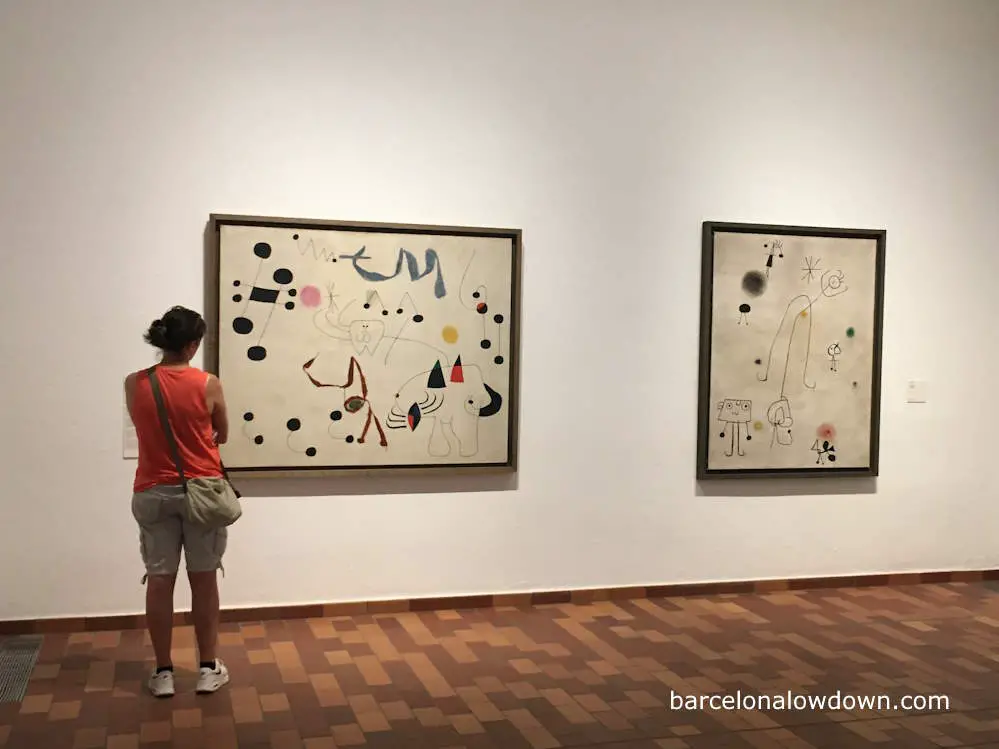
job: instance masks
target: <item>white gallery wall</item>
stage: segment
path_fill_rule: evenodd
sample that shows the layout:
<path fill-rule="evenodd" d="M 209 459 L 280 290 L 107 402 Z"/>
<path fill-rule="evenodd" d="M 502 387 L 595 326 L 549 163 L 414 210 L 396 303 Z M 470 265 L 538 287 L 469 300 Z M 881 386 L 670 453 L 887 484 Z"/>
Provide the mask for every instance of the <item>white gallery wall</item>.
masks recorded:
<path fill-rule="evenodd" d="M 999 248 L 995 228 L 999 195 L 999 6 L 995 0 L 422 0 L 234 0 L 139 3 L 129 0 L 0 0 L 0 221 L 3 376 L 0 469 L 0 619 L 133 613 L 144 606 L 136 531 L 129 507 L 134 461 L 122 459 L 122 377 L 154 359 L 141 337 L 146 326 L 174 303 L 204 309 L 203 234 L 211 211 L 316 218 L 520 227 L 524 230 L 520 468 L 517 478 L 367 478 L 243 481 L 245 516 L 231 532 L 222 605 L 235 606 L 999 566 L 997 412 Z M 701 221 L 705 219 L 888 229 L 881 468 L 877 482 L 758 482 L 699 487 L 694 477 Z M 928 382 L 928 403 L 905 403 L 910 378 Z M 178 607 L 190 601 L 181 583 Z"/>

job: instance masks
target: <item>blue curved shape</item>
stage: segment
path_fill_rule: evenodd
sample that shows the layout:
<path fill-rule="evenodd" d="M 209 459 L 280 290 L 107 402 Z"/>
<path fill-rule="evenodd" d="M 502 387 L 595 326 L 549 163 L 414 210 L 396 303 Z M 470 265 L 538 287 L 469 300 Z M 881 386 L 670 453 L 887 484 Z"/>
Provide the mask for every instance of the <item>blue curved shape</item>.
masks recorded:
<path fill-rule="evenodd" d="M 425 268 L 421 273 L 416 257 L 408 250 L 400 248 L 394 272 L 388 275 L 366 269 L 361 267 L 360 261 L 371 259 L 365 253 L 366 248 L 362 247 L 355 253 L 351 255 L 340 255 L 345 259 L 350 259 L 354 268 L 363 279 L 370 282 L 377 282 L 389 280 L 399 275 L 405 261 L 411 281 L 417 281 L 432 273 L 436 270 L 435 288 L 435 297 L 442 298 L 447 294 L 438 255 L 434 249 L 427 249 L 424 256 Z"/>

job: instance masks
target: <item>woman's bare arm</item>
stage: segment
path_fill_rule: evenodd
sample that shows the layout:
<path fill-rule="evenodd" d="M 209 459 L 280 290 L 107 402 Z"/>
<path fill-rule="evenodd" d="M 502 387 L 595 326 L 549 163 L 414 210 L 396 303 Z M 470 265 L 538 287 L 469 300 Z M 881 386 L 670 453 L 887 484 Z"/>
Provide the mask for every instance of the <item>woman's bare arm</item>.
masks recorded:
<path fill-rule="evenodd" d="M 209 374 L 206 389 L 206 398 L 214 429 L 217 443 L 221 445 L 227 442 L 229 428 L 227 410 L 221 383 L 215 375 Z"/>
<path fill-rule="evenodd" d="M 134 422 L 134 415 L 133 411 L 135 384 L 137 379 L 137 373 L 133 372 L 126 376 L 124 383 L 124 388 L 126 408 L 130 418 Z"/>

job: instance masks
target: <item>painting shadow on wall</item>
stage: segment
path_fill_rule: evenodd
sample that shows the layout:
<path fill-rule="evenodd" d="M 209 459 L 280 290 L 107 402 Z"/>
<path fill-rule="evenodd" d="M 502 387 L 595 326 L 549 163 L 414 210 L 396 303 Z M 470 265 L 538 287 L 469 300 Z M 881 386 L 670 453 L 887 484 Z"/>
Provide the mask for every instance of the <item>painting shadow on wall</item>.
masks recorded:
<path fill-rule="evenodd" d="M 814 496 L 873 495 L 877 493 L 877 477 L 842 477 L 831 476 L 798 478 L 741 480 L 725 479 L 696 481 L 696 496 L 712 497 L 767 498 Z"/>
<path fill-rule="evenodd" d="M 334 471 L 309 475 L 293 475 L 278 471 L 271 473 L 233 473 L 230 480 L 243 496 L 249 498 L 306 498 L 328 496 L 358 497 L 384 495 L 466 493 L 508 491 L 517 490 L 519 483 L 519 472 L 510 472 L 501 468 L 482 467 L 449 472 L 438 468 L 432 472 L 421 469 L 394 469 L 390 472 L 369 471 L 362 469 Z M 207 371 L 217 372 L 219 363 L 219 330 L 211 322 L 219 319 L 219 302 L 218 287 L 219 268 L 211 220 L 205 223 L 203 234 L 204 317 L 209 323 L 203 344 L 203 366 Z"/>
<path fill-rule="evenodd" d="M 419 494 L 443 494 L 510 491 L 517 489 L 517 474 L 472 475 L 466 474 L 452 476 L 436 474 L 432 475 L 408 476 L 396 472 L 390 475 L 370 475 L 355 473 L 325 477 L 254 477 L 232 476 L 232 482 L 244 497 L 312 498 L 325 496 L 336 497 Z"/>
<path fill-rule="evenodd" d="M 212 226 L 209 220 L 204 226 L 202 255 L 203 259 L 203 290 L 202 294 L 204 309 L 204 320 L 209 321 L 202 347 L 203 367 L 210 372 L 218 371 L 218 332 L 217 327 L 209 322 L 218 319 L 220 301 L 216 289 L 219 270 L 219 263 L 213 249 L 212 232 Z"/>

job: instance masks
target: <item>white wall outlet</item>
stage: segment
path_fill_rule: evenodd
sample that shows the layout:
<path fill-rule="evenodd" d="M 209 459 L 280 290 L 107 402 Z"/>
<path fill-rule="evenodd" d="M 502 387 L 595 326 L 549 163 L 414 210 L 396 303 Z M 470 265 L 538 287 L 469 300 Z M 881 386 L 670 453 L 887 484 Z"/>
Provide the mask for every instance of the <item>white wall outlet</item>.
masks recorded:
<path fill-rule="evenodd" d="M 926 403 L 928 398 L 927 385 L 926 381 L 917 380 L 909 380 L 907 384 L 907 403 Z"/>

